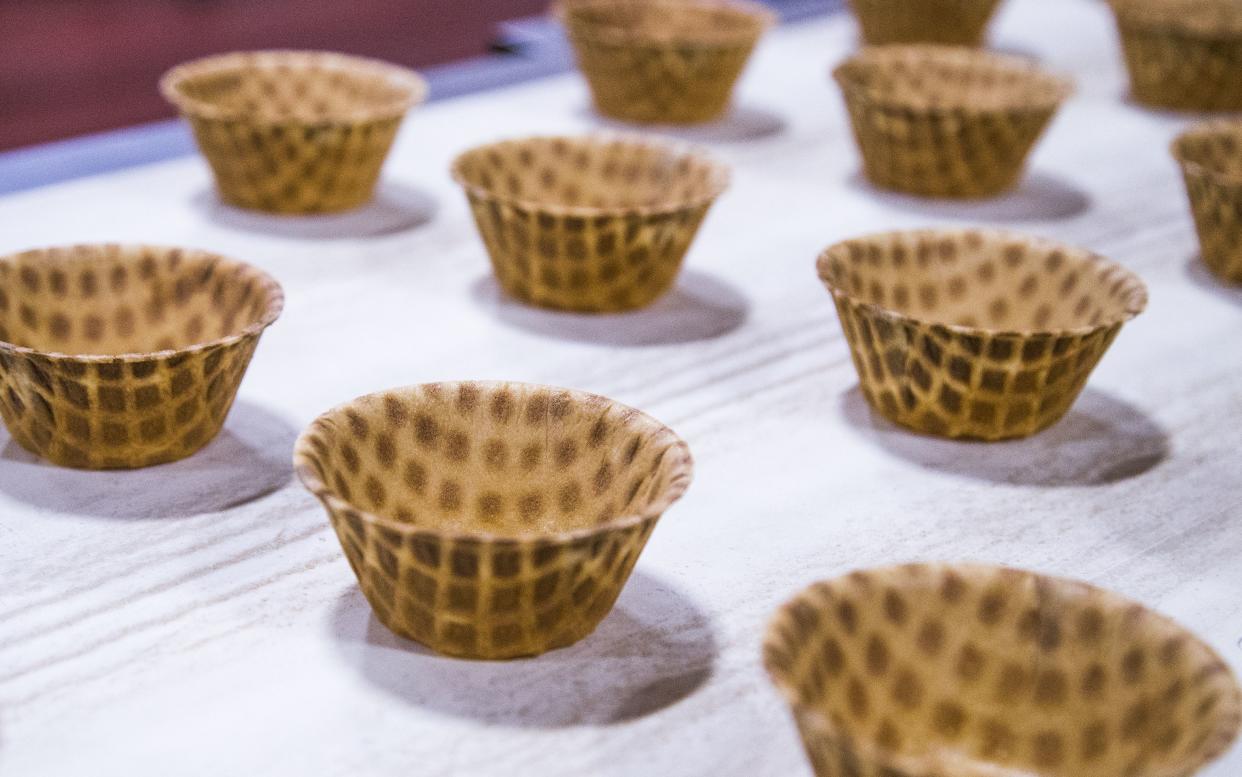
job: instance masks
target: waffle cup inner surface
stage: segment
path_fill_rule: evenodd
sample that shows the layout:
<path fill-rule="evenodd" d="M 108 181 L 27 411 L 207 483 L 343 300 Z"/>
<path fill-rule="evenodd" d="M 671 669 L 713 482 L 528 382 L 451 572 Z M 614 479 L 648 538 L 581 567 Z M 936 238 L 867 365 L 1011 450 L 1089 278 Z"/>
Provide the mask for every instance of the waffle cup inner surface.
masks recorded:
<path fill-rule="evenodd" d="M 662 424 L 637 411 L 591 394 L 523 384 L 466 383 L 425 385 L 366 396 L 321 416 L 298 445 L 298 470 L 312 491 L 366 512 L 383 522 L 441 533 L 523 538 L 589 531 L 660 515 L 684 490 L 690 478 L 690 457 L 684 443 Z"/>
<path fill-rule="evenodd" d="M 200 251 L 140 246 L 86 245 L 29 251 L 0 259 L 0 341 L 37 352 L 83 356 L 124 356 L 178 350 L 259 331 L 278 316 L 284 297 L 270 277 L 247 265 Z"/>
<path fill-rule="evenodd" d="M 179 66 L 168 73 L 162 83 L 165 95 L 185 113 L 204 118 L 245 120 L 260 123 L 280 122 L 310 123 L 337 121 L 358 122 L 399 117 L 425 96 L 426 88 L 422 79 L 410 70 L 374 60 L 320 52 L 275 51 L 219 55 Z"/>
<path fill-rule="evenodd" d="M 771 677 L 793 707 L 813 762 L 821 775 L 839 775 L 835 765 L 852 761 L 850 773 L 880 776 L 939 774 L 978 777 L 1182 777 L 1223 751 L 1239 730 L 1240 700 L 1237 682 L 1218 654 L 1175 622 L 1110 592 L 1082 583 L 1013 569 L 971 564 L 919 564 L 862 571 L 812 586 L 782 608 L 770 625 L 763 654 Z"/>
<path fill-rule="evenodd" d="M 613 212 L 678 210 L 702 205 L 716 198 L 728 183 L 728 170 L 693 151 L 640 139 L 604 136 L 574 138 L 541 137 L 499 142 L 466 152 L 454 162 L 454 177 L 473 194 L 531 208 Z"/>
<path fill-rule="evenodd" d="M 1146 290 L 1138 279 L 1122 267 L 1084 250 L 1003 232 L 949 231 L 915 231 L 890 233 L 842 243 L 827 250 L 818 262 L 820 277 L 836 296 L 926 323 L 997 331 L 1036 332 L 1084 330 L 1125 321 L 1142 311 L 1146 304 Z"/>
<path fill-rule="evenodd" d="M 844 89 L 868 101 L 918 111 L 960 110 L 973 112 L 1043 110 L 1055 108 L 1073 89 L 1067 80 L 1040 70 L 1032 63 L 1021 58 L 963 48 L 931 45 L 888 45 L 868 48 L 836 68 L 834 75 Z"/>
<path fill-rule="evenodd" d="M 1209 123 L 1192 128 L 1177 138 L 1173 145 L 1173 152 L 1178 161 L 1192 174 L 1209 176 L 1221 182 L 1242 185 L 1242 121 L 1223 121 Z"/>
<path fill-rule="evenodd" d="M 570 25 L 574 35 L 608 44 L 670 45 L 687 44 L 694 45 L 749 46 L 776 18 L 761 4 L 732 0 L 725 2 L 712 2 L 708 0 L 567 0 L 559 6 L 559 13 Z"/>

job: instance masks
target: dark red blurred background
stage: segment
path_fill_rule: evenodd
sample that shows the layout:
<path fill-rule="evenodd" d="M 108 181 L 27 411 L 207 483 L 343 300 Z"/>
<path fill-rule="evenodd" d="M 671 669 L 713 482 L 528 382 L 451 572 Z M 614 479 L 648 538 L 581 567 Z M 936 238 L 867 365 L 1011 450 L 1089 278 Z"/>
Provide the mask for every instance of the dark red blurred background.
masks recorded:
<path fill-rule="evenodd" d="M 169 117 L 174 113 L 159 95 L 155 84 L 163 71 L 180 61 L 211 53 L 254 48 L 319 48 L 362 54 L 416 67 L 424 67 L 485 54 L 493 41 L 498 22 L 542 12 L 549 0 L 0 0 L 0 150 Z"/>

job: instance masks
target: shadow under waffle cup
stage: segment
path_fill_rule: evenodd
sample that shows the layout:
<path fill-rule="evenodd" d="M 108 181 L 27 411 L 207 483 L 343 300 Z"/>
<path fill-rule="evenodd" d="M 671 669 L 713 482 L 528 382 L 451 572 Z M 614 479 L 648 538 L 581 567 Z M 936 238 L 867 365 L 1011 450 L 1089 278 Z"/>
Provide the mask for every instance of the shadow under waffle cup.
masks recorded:
<path fill-rule="evenodd" d="M 963 46 L 977 46 L 983 42 L 985 30 L 1000 0 L 849 0 L 849 4 L 859 24 L 864 41 L 870 45 L 897 43 L 934 43 Z"/>
<path fill-rule="evenodd" d="M 1119 595 L 1080 582 L 1008 568 L 970 564 L 920 564 L 866 570 L 813 585 L 781 608 L 768 626 L 763 661 L 773 681 L 791 707 L 815 773 L 821 777 L 921 777 L 928 774 L 1105 777 L 1165 777 L 1190 775 L 1225 751 L 1237 735 L 1242 713 L 1242 694 L 1231 671 L 1211 647 L 1173 621 Z"/>
<path fill-rule="evenodd" d="M 928 230 L 880 234 L 846 241 L 828 248 L 817 260 L 818 275 L 833 296 L 867 402 L 894 423 L 935 436 L 995 440 L 1033 435 L 1065 415 L 1122 325 L 1146 307 L 1146 290 L 1140 279 L 1120 266 L 1081 249 L 1000 231 Z"/>
<path fill-rule="evenodd" d="M 141 467 L 184 458 L 208 443 L 220 430 L 263 330 L 277 318 L 284 304 L 281 289 L 269 276 L 245 264 L 196 250 L 129 245 L 81 245 L 37 250 L 0 257 L 0 412 L 12 437 L 25 448 L 59 465 L 92 469 Z"/>
<path fill-rule="evenodd" d="M 550 387 L 504 383 L 429 384 L 368 395 L 323 414 L 304 433 L 295 446 L 294 466 L 303 483 L 323 502 L 346 555 L 377 618 L 393 632 L 452 656 L 494 659 L 533 655 L 574 643 L 591 632 L 612 607 L 661 514 L 682 495 L 691 478 L 692 464 L 688 448 L 672 431 L 642 413 L 598 396 Z"/>
<path fill-rule="evenodd" d="M 1069 81 L 1040 70 L 1025 59 L 978 50 L 930 45 L 893 46 L 867 48 L 835 68 L 834 76 L 841 88 L 868 179 L 879 187 L 923 196 L 964 198 L 994 196 L 1014 186 L 1035 143 L 1072 88 Z"/>
<path fill-rule="evenodd" d="M 775 15 L 761 4 L 734 0 L 563 0 L 557 8 L 600 113 L 609 117 L 637 123 L 691 124 L 710 121 L 721 116 L 727 108 L 736 82 L 762 33 L 775 22 Z"/>
<path fill-rule="evenodd" d="M 415 72 L 379 61 L 322 52 L 267 51 L 219 55 L 184 64 L 169 71 L 160 82 L 162 91 L 190 123 L 199 146 L 212 169 L 222 201 L 242 208 L 286 214 L 335 212 L 357 207 L 371 199 L 384 161 L 405 113 L 426 97 L 426 83 Z"/>
<path fill-rule="evenodd" d="M 500 286 L 514 298 L 540 307 L 583 312 L 616 312 L 644 307 L 672 287 L 685 254 L 710 206 L 728 184 L 728 169 L 697 151 L 637 137 L 600 135 L 583 137 L 541 137 L 501 142 L 469 150 L 453 162 L 453 177 L 464 187 Z"/>
<path fill-rule="evenodd" d="M 1181 166 L 1204 262 L 1218 278 L 1230 283 L 1242 283 L 1242 121 L 1229 120 L 1200 124 L 1183 133 L 1173 142 L 1172 151 Z"/>
<path fill-rule="evenodd" d="M 1120 35 L 1134 100 L 1150 106 L 1185 111 L 1242 111 L 1242 7 L 1234 0 L 1111 0 Z"/>

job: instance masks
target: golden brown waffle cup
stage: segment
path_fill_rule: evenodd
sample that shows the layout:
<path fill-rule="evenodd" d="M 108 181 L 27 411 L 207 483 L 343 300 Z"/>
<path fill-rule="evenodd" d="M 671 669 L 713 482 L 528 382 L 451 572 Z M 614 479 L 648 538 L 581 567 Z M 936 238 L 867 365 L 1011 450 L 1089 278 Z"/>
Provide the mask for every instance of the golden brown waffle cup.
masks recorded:
<path fill-rule="evenodd" d="M 974 49 L 926 45 L 897 45 L 866 48 L 836 68 L 833 75 L 841 87 L 863 160 L 866 177 L 878 187 L 929 197 L 974 198 L 998 195 L 1016 184 L 1031 149 L 1072 87 L 1068 80 L 1046 73 L 1024 59 Z"/>
<path fill-rule="evenodd" d="M 1172 153 L 1181 166 L 1200 242 L 1202 258 L 1211 271 L 1228 283 L 1242 283 L 1242 120 L 1229 120 L 1205 123 L 1191 128 L 1179 136 L 1172 145 Z"/>
<path fill-rule="evenodd" d="M 917 564 L 860 571 L 811 586 L 780 609 L 768 627 L 763 649 L 765 667 L 792 710 L 814 770 L 821 777 L 922 777 L 933 775 L 975 777 L 1188 777 L 1222 753 L 1236 737 L 1242 713 L 1242 696 L 1232 672 L 1212 648 L 1173 621 L 1117 594 L 1081 582 L 996 566 L 969 564 Z"/>
<path fill-rule="evenodd" d="M 932 43 L 963 46 L 979 46 L 983 41 L 985 30 L 1000 0 L 849 0 L 850 6 L 859 24 L 863 39 L 867 44 L 876 45 L 895 43 Z"/>
<path fill-rule="evenodd" d="M 727 109 L 736 82 L 763 32 L 775 22 L 775 15 L 761 4 L 739 0 L 564 0 L 556 6 L 577 56 L 578 65 L 588 82 L 597 110 L 605 116 L 636 123 L 689 124 L 708 122 L 721 116 Z"/>
<path fill-rule="evenodd" d="M 536 137 L 499 142 L 469 150 L 453 161 L 452 175 L 465 190 L 500 286 L 513 298 L 541 307 L 584 312 L 617 312 L 646 306 L 672 286 L 685 254 L 711 204 L 728 185 L 729 169 L 694 149 L 634 136 L 597 135 L 578 137 Z"/>
<path fill-rule="evenodd" d="M 379 620 L 394 632 L 446 654 L 472 658 L 497 659 L 533 655 L 576 642 L 589 634 L 611 609 L 660 515 L 683 494 L 693 474 L 689 449 L 671 430 L 644 414 L 597 395 L 520 383 L 467 382 L 426 384 L 364 396 L 320 416 L 297 440 L 293 461 L 300 479 L 323 503 L 363 591 Z"/>
<path fill-rule="evenodd" d="M 187 457 L 211 440 L 221 428 L 263 330 L 277 318 L 283 306 L 283 291 L 268 275 L 246 264 L 198 250 L 152 246 L 99 244 L 38 249 L 0 257 L 0 413 L 12 437 L 29 451 L 63 466 L 94 469 L 143 467 Z"/>
<path fill-rule="evenodd" d="M 1137 101 L 1154 107 L 1184 111 L 1242 111 L 1242 6 L 1234 0 L 1111 0 L 1130 78 L 1132 96 Z"/>
<path fill-rule="evenodd" d="M 384 161 L 405 113 L 426 97 L 426 83 L 416 72 L 380 61 L 326 52 L 290 51 L 263 51 L 218 55 L 176 66 L 161 78 L 161 92 L 190 123 L 199 146 L 212 169 L 222 201 L 238 207 L 282 214 L 333 213 L 356 207 L 371 199 Z"/>
<path fill-rule="evenodd" d="M 1065 414 L 1125 322 L 1146 308 L 1147 294 L 1141 279 L 1120 266 L 1082 249 L 1002 231 L 918 230 L 879 234 L 838 243 L 822 252 L 817 263 L 819 277 L 833 296 L 867 402 L 881 415 L 904 427 L 936 436 L 996 440 L 1030 435 L 1053 424 Z"/>

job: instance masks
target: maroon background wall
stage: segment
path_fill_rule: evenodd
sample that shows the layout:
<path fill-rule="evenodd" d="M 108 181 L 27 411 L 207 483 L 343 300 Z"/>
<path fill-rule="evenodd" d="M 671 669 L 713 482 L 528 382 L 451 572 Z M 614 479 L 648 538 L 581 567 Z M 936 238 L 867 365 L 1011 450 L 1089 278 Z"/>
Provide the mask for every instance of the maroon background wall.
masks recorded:
<path fill-rule="evenodd" d="M 173 116 L 155 88 L 159 76 L 167 68 L 189 58 L 222 51 L 261 48 L 322 48 L 367 55 L 419 67 L 485 54 L 498 21 L 542 12 L 549 0 L 0 0 L 0 150 Z"/>

